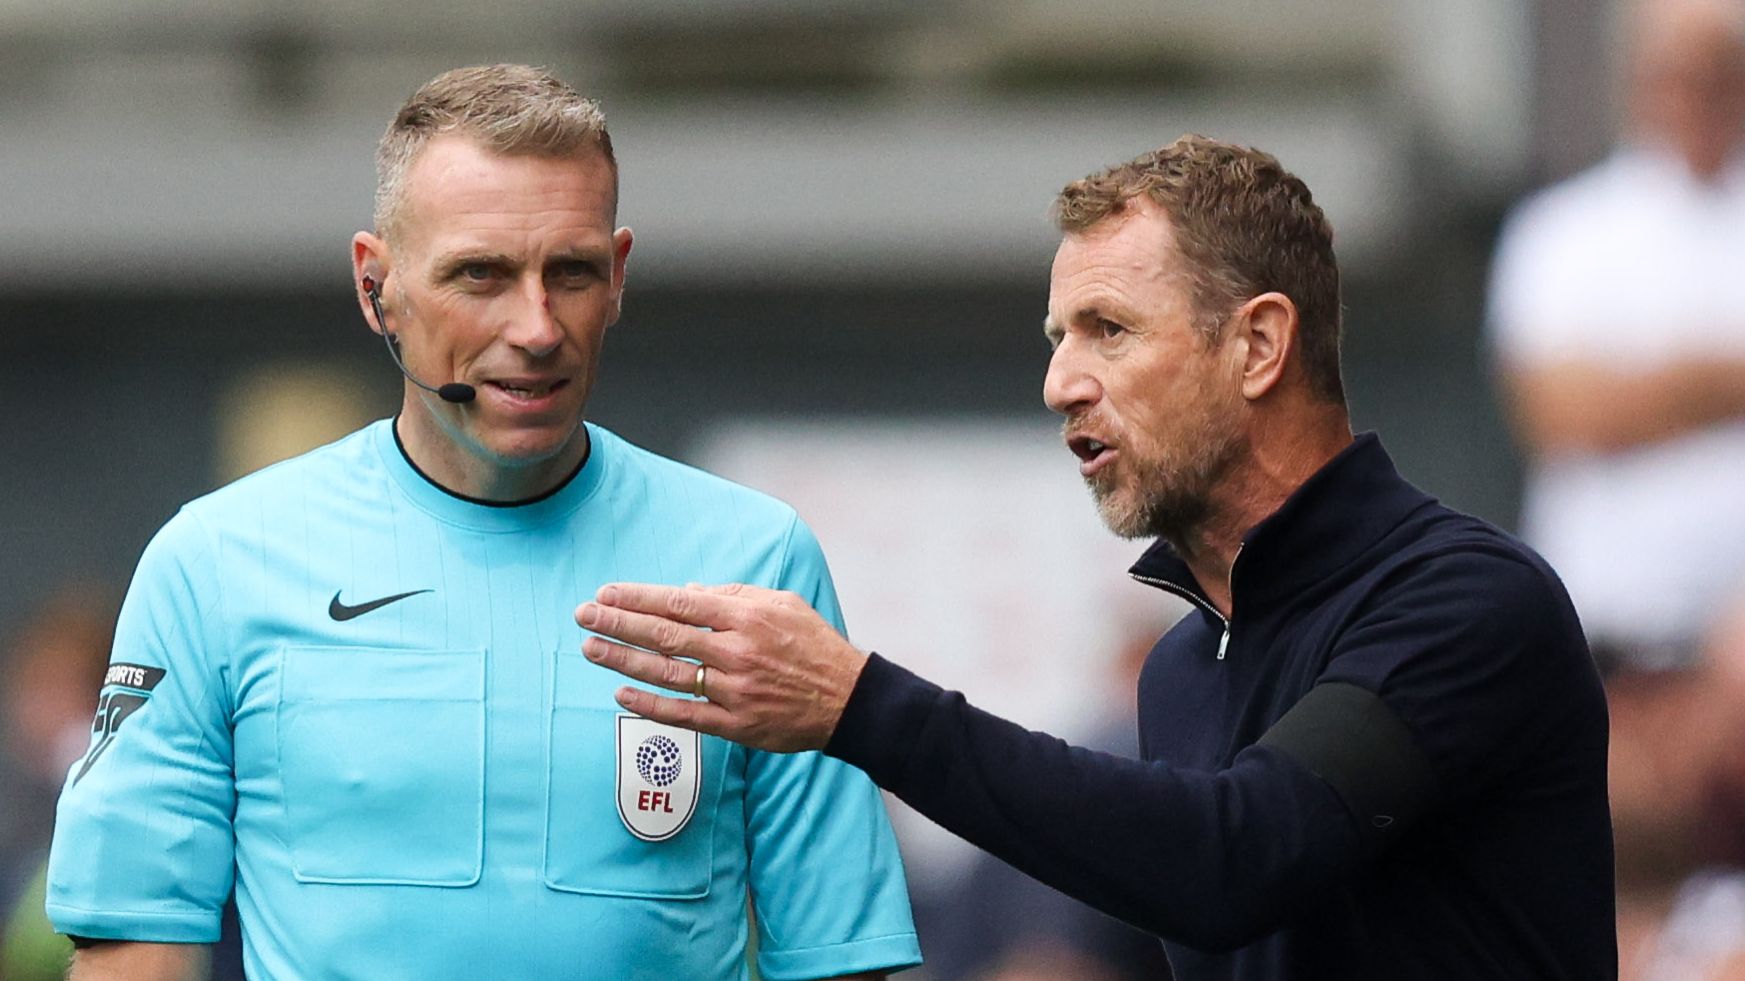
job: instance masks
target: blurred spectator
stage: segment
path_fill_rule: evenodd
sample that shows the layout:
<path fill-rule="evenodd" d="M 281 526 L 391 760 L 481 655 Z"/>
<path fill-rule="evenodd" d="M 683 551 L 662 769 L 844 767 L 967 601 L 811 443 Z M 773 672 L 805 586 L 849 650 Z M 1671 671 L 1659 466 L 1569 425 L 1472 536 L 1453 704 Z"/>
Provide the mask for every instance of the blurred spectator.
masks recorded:
<path fill-rule="evenodd" d="M 1550 560 L 1566 582 L 1603 668 L 1665 668 L 1691 664 L 1714 611 L 1745 587 L 1745 305 L 1739 301 L 1745 273 L 1745 5 L 1738 0 L 1648 0 L 1634 10 L 1631 24 L 1628 141 L 1608 161 L 1521 204 L 1506 226 L 1493 271 L 1490 326 L 1530 468 L 1521 521 L 1523 535 Z"/>
<path fill-rule="evenodd" d="M 1745 8 L 1741 0 L 1643 0 L 1631 12 L 1627 143 L 1604 163 L 1523 203 L 1506 226 L 1492 275 L 1491 328 L 1530 467 L 1521 528 L 1565 579 L 1608 680 L 1612 727 L 1610 779 L 1616 847 L 1621 975 L 1627 981 L 1745 981 L 1745 701 L 1745 626 L 1720 627 L 1716 614 L 1745 592 L 1745 307 L 1737 297 L 1745 268 Z"/>
<path fill-rule="evenodd" d="M 15 981 L 63 977 L 71 950 L 71 943 L 53 933 L 43 909 L 43 877 L 58 793 L 69 766 L 87 750 L 96 698 L 109 654 L 116 611 L 112 596 L 88 586 L 70 586 L 54 594 L 0 651 L 0 723 L 0 784 L 6 791 L 0 798 L 0 977 Z"/>
<path fill-rule="evenodd" d="M 1609 691 L 1614 724 L 1610 773 L 1618 867 L 1621 981 L 1745 981 L 1745 605 L 1743 601 L 1717 631 L 1701 665 L 1684 671 L 1624 674 L 1613 679 Z"/>
<path fill-rule="evenodd" d="M 1166 981 L 1172 976 L 1159 939 L 1122 923 L 1044 885 L 984 852 L 979 852 L 960 882 L 942 897 L 916 896 L 915 914 L 926 960 L 920 973 L 929 981 Z M 1164 624 L 1136 627 L 1111 667 L 1108 689 L 1109 716 L 1081 745 L 1131 758 L 1138 758 L 1137 683 L 1144 661 Z"/>

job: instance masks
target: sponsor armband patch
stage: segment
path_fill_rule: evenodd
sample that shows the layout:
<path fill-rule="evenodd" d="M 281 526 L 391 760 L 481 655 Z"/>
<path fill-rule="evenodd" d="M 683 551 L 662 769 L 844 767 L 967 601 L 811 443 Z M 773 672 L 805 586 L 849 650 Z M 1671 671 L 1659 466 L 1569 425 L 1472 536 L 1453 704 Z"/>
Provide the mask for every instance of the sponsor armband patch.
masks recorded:
<path fill-rule="evenodd" d="M 130 716 L 144 706 L 150 697 L 150 693 L 167 674 L 164 668 L 118 662 L 110 665 L 105 676 L 92 726 L 93 742 L 72 780 L 75 785 L 82 779 L 113 742 L 120 727 Z"/>

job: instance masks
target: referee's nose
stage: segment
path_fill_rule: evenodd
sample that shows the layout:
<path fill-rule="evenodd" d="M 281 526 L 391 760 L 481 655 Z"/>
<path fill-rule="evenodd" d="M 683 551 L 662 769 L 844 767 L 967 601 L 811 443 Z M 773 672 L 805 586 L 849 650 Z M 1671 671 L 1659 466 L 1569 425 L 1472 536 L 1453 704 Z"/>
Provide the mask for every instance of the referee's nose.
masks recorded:
<path fill-rule="evenodd" d="M 563 327 L 557 320 L 551 308 L 551 299 L 547 286 L 539 276 L 529 276 L 525 285 L 519 292 L 523 295 L 503 333 L 504 340 L 536 358 L 548 355 L 560 345 L 564 338 Z"/>

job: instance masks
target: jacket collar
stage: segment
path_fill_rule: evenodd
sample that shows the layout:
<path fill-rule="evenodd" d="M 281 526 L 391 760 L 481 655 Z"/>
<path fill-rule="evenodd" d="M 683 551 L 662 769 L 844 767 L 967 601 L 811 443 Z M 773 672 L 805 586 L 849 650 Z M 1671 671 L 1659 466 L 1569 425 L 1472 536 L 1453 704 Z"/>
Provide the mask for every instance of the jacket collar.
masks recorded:
<path fill-rule="evenodd" d="M 1277 510 L 1246 532 L 1232 576 L 1233 609 L 1243 608 L 1245 603 L 1326 578 L 1370 549 L 1410 514 L 1436 501 L 1404 480 L 1374 432 L 1362 434 L 1298 487 Z M 1139 580 L 1165 584 L 1192 595 L 1209 607 L 1203 589 L 1167 541 L 1157 540 L 1129 570 Z"/>

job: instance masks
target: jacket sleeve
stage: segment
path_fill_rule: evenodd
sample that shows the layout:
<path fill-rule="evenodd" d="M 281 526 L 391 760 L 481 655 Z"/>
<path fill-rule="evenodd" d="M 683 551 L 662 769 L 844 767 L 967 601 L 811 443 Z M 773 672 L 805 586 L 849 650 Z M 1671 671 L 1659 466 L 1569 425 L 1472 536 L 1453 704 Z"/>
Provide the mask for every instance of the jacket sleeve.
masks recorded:
<path fill-rule="evenodd" d="M 1231 949 L 1274 929 L 1307 890 L 1351 866 L 1360 852 L 1360 841 L 1335 791 L 1275 747 L 1250 747 L 1221 773 L 1194 772 L 1083 749 L 991 715 L 875 654 L 869 661 L 826 752 L 852 763 L 931 820 L 1041 881 L 1138 928 L 1206 950 Z"/>
<path fill-rule="evenodd" d="M 991 715 L 874 654 L 826 751 L 858 766 L 925 816 L 1044 882 L 1141 929 L 1205 950 L 1228 950 L 1273 932 L 1350 878 L 1419 817 L 1447 803 L 1450 780 L 1470 788 L 1519 763 L 1518 739 L 1556 672 L 1541 670 L 1544 635 L 1546 589 L 1528 589 L 1537 574 L 1523 565 L 1463 557 L 1426 561 L 1374 595 L 1340 634 L 1318 683 L 1271 730 L 1214 773 L 1093 753 Z M 1354 691 L 1370 705 L 1368 714 L 1325 712 L 1305 726 L 1299 709 L 1330 704 L 1323 689 Z M 1396 781 L 1402 759 L 1412 761 L 1414 781 Z M 1374 751 L 1383 731 L 1398 744 L 1392 753 Z M 1441 725 L 1459 730 L 1440 738 L 1426 730 Z"/>

